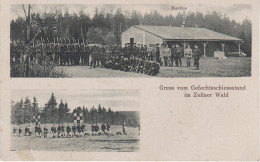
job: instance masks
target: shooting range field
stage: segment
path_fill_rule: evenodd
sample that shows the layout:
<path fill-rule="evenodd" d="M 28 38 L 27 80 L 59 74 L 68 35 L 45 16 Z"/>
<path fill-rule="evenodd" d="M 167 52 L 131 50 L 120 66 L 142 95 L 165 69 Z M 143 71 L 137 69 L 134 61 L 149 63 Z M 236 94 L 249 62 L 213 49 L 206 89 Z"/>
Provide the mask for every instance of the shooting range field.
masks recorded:
<path fill-rule="evenodd" d="M 24 150 L 47 151 L 68 151 L 91 152 L 134 152 L 139 151 L 140 143 L 140 136 L 138 133 L 138 127 L 125 127 L 127 135 L 116 135 L 116 132 L 122 132 L 122 125 L 111 125 L 111 132 L 114 136 L 101 135 L 99 136 L 92 136 L 91 129 L 91 125 L 86 123 L 86 132 L 90 134 L 89 136 L 76 137 L 68 138 L 56 138 L 52 137 L 51 128 L 52 124 L 41 124 L 42 132 L 44 125 L 48 128 L 48 138 L 43 138 L 43 132 L 41 138 L 36 138 L 34 131 L 34 125 L 30 123 L 32 134 L 33 132 L 32 136 L 24 136 L 24 128 L 30 124 L 22 124 L 24 125 L 12 125 L 11 140 L 11 151 Z M 13 135 L 13 127 L 17 128 L 16 138 Z M 18 132 L 19 127 L 22 127 L 22 135 L 20 138 Z M 64 124 L 65 128 L 68 124 Z M 56 128 L 59 125 L 55 124 Z M 102 125 L 98 123 L 99 127 Z M 71 127 L 74 124 L 70 124 Z"/>
<path fill-rule="evenodd" d="M 212 57 L 204 58 L 202 57 L 200 60 L 200 69 L 196 71 L 194 66 L 193 68 L 194 61 L 192 58 L 191 63 L 191 67 L 186 67 L 186 59 L 182 58 L 182 67 L 167 67 L 161 66 L 159 73 L 155 76 L 150 76 L 142 74 L 131 72 L 127 72 L 102 68 L 92 68 L 91 70 L 89 66 L 58 66 L 55 68 L 64 70 L 68 77 L 77 78 L 89 77 L 92 78 L 104 78 L 131 77 L 171 77 L 175 78 L 182 77 L 247 77 L 251 76 L 251 57 L 227 57 L 227 59 L 221 59 L 223 60 L 216 59 Z"/>

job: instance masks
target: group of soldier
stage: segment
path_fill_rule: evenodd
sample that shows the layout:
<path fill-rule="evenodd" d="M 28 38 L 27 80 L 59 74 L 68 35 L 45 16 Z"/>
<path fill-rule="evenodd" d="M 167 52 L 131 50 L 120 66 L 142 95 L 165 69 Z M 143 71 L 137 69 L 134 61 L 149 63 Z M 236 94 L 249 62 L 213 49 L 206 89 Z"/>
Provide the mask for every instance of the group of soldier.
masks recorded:
<path fill-rule="evenodd" d="M 73 124 L 71 127 L 68 123 L 67 126 L 65 126 L 63 124 L 59 124 L 56 128 L 55 123 L 51 128 L 50 130 L 53 138 L 61 138 L 68 137 L 66 138 L 73 137 L 79 137 L 91 135 L 86 131 L 86 125 L 84 124 Z M 100 128 L 98 125 L 99 124 L 92 124 L 91 127 L 92 136 L 106 135 L 110 135 L 113 136 L 113 134 L 111 132 L 111 125 L 108 123 L 102 123 Z M 48 138 L 49 129 L 44 125 L 43 130 L 42 132 L 42 129 L 40 125 L 40 124 L 39 124 L 35 126 L 35 137 L 40 138 L 42 137 L 42 133 L 44 138 Z M 24 132 L 24 136 L 32 136 L 32 131 L 29 124 L 29 126 L 26 126 Z M 116 135 L 127 135 L 125 127 L 125 122 L 123 122 L 122 127 L 122 131 L 124 132 L 116 132 Z M 17 136 L 16 131 L 17 133 L 17 129 L 14 126 L 13 128 L 13 133 L 14 137 Z M 21 126 L 18 130 L 18 136 L 21 137 L 22 135 L 22 130 Z M 139 133 L 140 131 L 140 125 L 139 127 Z M 101 131 L 100 129 L 101 127 Z"/>
<path fill-rule="evenodd" d="M 201 56 L 201 52 L 198 47 L 199 46 L 195 44 L 193 49 L 191 49 L 190 45 L 187 45 L 187 48 L 184 49 L 182 48 L 177 44 L 173 44 L 171 48 L 168 47 L 168 44 L 164 45 L 163 44 L 160 50 L 159 49 L 158 45 L 157 47 L 157 54 L 156 61 L 160 62 L 162 66 L 173 66 L 175 62 L 175 66 L 178 67 L 182 67 L 182 58 L 183 56 L 186 60 L 187 67 L 190 67 L 191 65 L 191 59 L 194 58 L 194 68 L 195 66 L 198 71 L 199 67 L 199 60 Z"/>
<path fill-rule="evenodd" d="M 162 44 L 160 48 L 158 44 L 150 44 L 148 48 L 147 45 L 139 44 L 135 44 L 126 43 L 122 49 L 121 45 L 102 45 L 98 44 L 76 43 L 46 43 L 38 42 L 30 46 L 26 52 L 25 47 L 21 44 L 15 43 L 11 43 L 11 57 L 13 62 L 18 61 L 31 61 L 35 60 L 36 63 L 43 64 L 47 58 L 53 62 L 57 65 L 64 66 L 74 66 L 79 65 L 86 66 L 90 66 L 90 68 L 94 68 L 98 67 L 116 70 L 131 72 L 141 73 L 149 75 L 156 75 L 159 71 L 161 66 L 173 66 L 175 62 L 175 66 L 180 67 L 182 66 L 182 57 L 186 58 L 187 67 L 190 67 L 191 58 L 194 58 L 194 67 L 199 70 L 199 61 L 201 54 L 197 44 L 192 50 L 189 45 L 184 49 L 179 46 L 179 44 L 172 44 L 171 48 L 169 48 L 168 44 Z"/>
<path fill-rule="evenodd" d="M 38 42 L 32 46 L 30 46 L 26 53 L 23 45 L 15 43 L 11 43 L 11 57 L 13 62 L 18 61 L 31 61 L 36 60 L 37 63 L 42 64 L 44 63 L 47 57 L 57 65 L 66 66 L 77 66 L 75 65 L 89 66 L 92 68 L 98 67 L 124 71 L 141 73 L 149 75 L 154 75 L 159 72 L 160 65 L 155 61 L 152 52 L 144 45 L 136 45 L 130 46 L 130 44 L 126 44 L 122 49 L 121 45 L 104 45 L 96 44 L 74 43 L 44 43 Z M 44 53 L 47 55 L 38 55 Z"/>

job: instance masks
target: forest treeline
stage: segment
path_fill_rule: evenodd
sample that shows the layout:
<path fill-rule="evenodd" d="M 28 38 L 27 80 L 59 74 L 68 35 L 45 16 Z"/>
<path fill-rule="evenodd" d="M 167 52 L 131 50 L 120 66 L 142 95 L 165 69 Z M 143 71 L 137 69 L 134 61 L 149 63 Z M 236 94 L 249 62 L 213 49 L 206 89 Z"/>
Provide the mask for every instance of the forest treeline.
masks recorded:
<path fill-rule="evenodd" d="M 40 115 L 40 123 L 73 123 L 73 116 L 74 112 L 83 113 L 83 122 L 92 124 L 93 123 L 109 123 L 113 125 L 120 125 L 124 120 L 126 123 L 126 125 L 135 127 L 139 125 L 139 116 L 139 112 L 133 111 L 114 111 L 109 107 L 108 109 L 99 105 L 97 107 L 93 107 L 89 109 L 85 106 L 73 108 L 72 112 L 69 107 L 68 102 L 62 100 L 58 103 L 53 92 L 47 103 L 41 109 L 38 105 L 37 99 L 38 98 L 34 97 L 32 102 L 28 97 L 17 102 L 12 101 L 11 110 L 11 120 L 12 124 L 17 124 L 32 123 L 34 115 Z"/>
<path fill-rule="evenodd" d="M 193 27 L 206 28 L 218 32 L 243 39 L 244 43 L 242 46 L 242 51 L 250 55 L 251 55 L 251 44 L 252 34 L 251 20 L 246 19 L 241 23 L 229 19 L 228 15 L 224 15 L 220 12 L 213 11 L 205 14 L 198 12 L 191 12 L 184 14 L 183 12 L 179 12 L 176 16 L 170 15 L 163 16 L 157 11 L 152 11 L 143 15 L 139 12 L 135 10 L 131 12 L 123 12 L 119 7 L 115 13 L 109 12 L 105 12 L 96 8 L 94 16 L 91 18 L 89 13 L 86 13 L 81 10 L 77 13 L 70 13 L 68 8 L 63 13 L 62 10 L 57 9 L 52 12 L 46 13 L 31 13 L 30 18 L 30 32 L 31 40 L 35 35 L 35 33 L 39 32 L 36 40 L 42 38 L 45 40 L 54 41 L 54 38 L 65 39 L 69 39 L 77 41 L 82 38 L 87 40 L 105 44 L 109 44 L 120 43 L 120 35 L 124 30 L 133 25 L 160 25 L 181 27 L 183 22 L 185 16 L 185 27 Z M 11 40 L 25 40 L 26 34 L 26 23 L 25 18 L 19 17 L 16 19 L 11 21 Z"/>

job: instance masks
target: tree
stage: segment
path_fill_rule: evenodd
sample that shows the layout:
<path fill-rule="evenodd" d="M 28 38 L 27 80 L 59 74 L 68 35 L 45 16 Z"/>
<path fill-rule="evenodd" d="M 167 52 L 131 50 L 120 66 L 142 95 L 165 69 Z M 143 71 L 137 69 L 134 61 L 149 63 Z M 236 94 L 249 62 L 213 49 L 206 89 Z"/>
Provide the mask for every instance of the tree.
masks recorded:
<path fill-rule="evenodd" d="M 57 123 L 59 121 L 59 117 L 58 113 L 57 104 L 56 97 L 55 99 L 54 93 L 52 93 L 50 98 L 47 104 L 45 104 L 43 118 L 44 116 L 45 121 L 44 119 L 44 122 L 49 123 Z"/>
<path fill-rule="evenodd" d="M 97 27 L 97 28 L 92 27 L 88 30 L 87 34 L 87 38 L 92 41 L 100 43 L 104 43 L 104 39 L 102 34 L 102 30 L 101 29 Z"/>
<path fill-rule="evenodd" d="M 39 109 L 37 100 L 35 96 L 34 95 L 32 106 L 33 104 L 33 115 L 37 115 L 39 113 Z"/>
<path fill-rule="evenodd" d="M 104 40 L 106 42 L 104 43 L 108 45 L 111 44 L 116 44 L 116 40 L 117 42 L 116 36 L 112 33 L 114 32 L 109 32 L 106 36 Z"/>

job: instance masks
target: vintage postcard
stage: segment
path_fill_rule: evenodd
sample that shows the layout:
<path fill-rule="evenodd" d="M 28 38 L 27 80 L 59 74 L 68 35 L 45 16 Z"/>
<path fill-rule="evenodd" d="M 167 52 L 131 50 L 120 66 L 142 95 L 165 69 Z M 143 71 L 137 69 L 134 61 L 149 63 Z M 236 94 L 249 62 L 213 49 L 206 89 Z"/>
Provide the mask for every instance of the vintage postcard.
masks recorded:
<path fill-rule="evenodd" d="M 99 0 L 93 1 L 69 0 L 61 1 L 1 0 L 0 5 L 0 46 L 1 50 L 0 61 L 0 160 L 42 161 L 169 161 L 256 161 L 260 158 L 259 135 L 259 1 L 255 0 L 220 0 L 216 1 L 196 0 L 151 1 L 145 0 L 120 1 L 116 0 L 108 1 Z"/>

